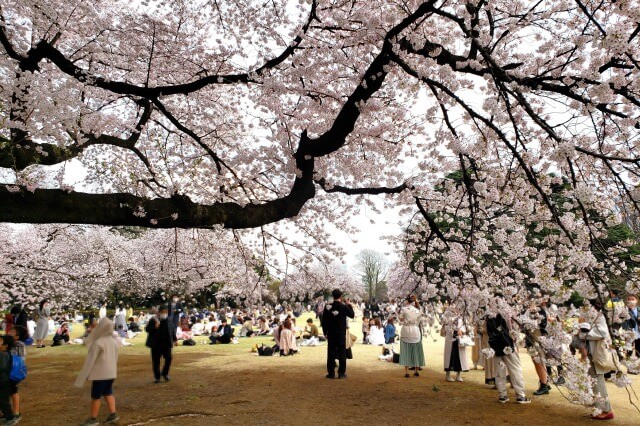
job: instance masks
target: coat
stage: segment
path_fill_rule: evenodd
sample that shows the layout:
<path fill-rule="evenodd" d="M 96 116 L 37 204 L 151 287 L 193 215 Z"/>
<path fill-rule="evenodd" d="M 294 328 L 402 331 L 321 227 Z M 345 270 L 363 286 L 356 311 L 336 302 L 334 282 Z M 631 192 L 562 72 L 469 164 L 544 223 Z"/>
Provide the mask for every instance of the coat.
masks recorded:
<path fill-rule="evenodd" d="M 451 332 L 448 332 L 445 338 L 444 368 L 448 370 L 450 362 L 453 347 L 453 343 L 457 340 L 457 337 L 454 337 Z M 467 347 L 462 347 L 458 345 L 457 347 L 461 366 L 463 371 L 469 371 L 469 364 L 468 360 Z M 454 332 L 461 329 L 463 333 L 466 333 L 466 328 L 463 323 L 463 322 L 460 318 L 454 328 Z"/>
<path fill-rule="evenodd" d="M 586 335 L 586 339 L 588 343 L 588 354 L 594 354 L 595 352 L 597 342 L 604 339 L 609 343 L 611 342 L 611 339 L 609 331 L 606 320 L 603 314 L 599 313 L 594 324 L 592 326 L 590 330 Z M 592 364 L 597 374 L 604 374 L 609 373 L 609 369 L 603 369 L 599 368 L 596 364 L 592 362 Z"/>
<path fill-rule="evenodd" d="M 347 318 L 354 318 L 355 314 L 351 305 L 346 305 L 339 301 L 333 301 L 332 303 L 326 305 L 322 316 L 321 323 L 324 334 L 331 343 L 339 345 L 345 345 L 346 343 Z"/>
<path fill-rule="evenodd" d="M 76 387 L 82 387 L 87 380 L 106 380 L 115 379 L 117 375 L 117 367 L 119 342 L 114 335 L 113 325 L 112 321 L 107 318 L 103 318 L 84 341 L 84 343 L 88 348 L 88 353 L 83 366 L 75 382 Z"/>
<path fill-rule="evenodd" d="M 292 351 L 296 351 L 298 350 L 295 337 L 291 330 L 284 327 L 280 333 L 279 340 L 279 345 L 278 345 L 280 349 L 284 355 L 288 355 Z"/>
<path fill-rule="evenodd" d="M 155 317 L 150 319 L 144 330 L 148 333 L 147 337 L 146 346 L 152 348 L 161 349 L 171 348 L 175 342 L 177 342 L 176 328 L 173 324 L 170 317 L 165 320 L 160 320 Z M 159 327 L 156 328 L 156 325 L 159 320 Z"/>

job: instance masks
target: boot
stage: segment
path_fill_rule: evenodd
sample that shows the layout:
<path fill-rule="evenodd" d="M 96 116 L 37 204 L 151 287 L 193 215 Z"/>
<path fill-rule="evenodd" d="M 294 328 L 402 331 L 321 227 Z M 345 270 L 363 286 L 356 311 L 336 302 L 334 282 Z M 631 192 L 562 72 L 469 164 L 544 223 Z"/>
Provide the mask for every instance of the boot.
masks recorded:
<path fill-rule="evenodd" d="M 540 384 L 539 388 L 535 391 L 534 390 L 533 395 L 537 396 L 549 394 L 550 389 L 551 389 L 549 385 L 547 384 L 540 383 Z"/>

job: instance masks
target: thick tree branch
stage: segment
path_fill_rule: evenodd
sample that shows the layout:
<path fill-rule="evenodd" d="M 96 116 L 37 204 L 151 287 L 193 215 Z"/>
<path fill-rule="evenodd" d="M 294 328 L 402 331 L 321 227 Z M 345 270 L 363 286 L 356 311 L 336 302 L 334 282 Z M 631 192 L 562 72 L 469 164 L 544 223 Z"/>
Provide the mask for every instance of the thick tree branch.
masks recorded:
<path fill-rule="evenodd" d="M 404 183 L 395 187 L 372 187 L 368 188 L 364 187 L 360 188 L 352 188 L 339 185 L 331 185 L 326 182 L 325 178 L 315 180 L 315 183 L 322 187 L 323 190 L 327 193 L 342 193 L 348 195 L 369 195 L 392 194 L 397 194 L 402 192 L 405 190 L 411 188 L 405 183 Z"/>

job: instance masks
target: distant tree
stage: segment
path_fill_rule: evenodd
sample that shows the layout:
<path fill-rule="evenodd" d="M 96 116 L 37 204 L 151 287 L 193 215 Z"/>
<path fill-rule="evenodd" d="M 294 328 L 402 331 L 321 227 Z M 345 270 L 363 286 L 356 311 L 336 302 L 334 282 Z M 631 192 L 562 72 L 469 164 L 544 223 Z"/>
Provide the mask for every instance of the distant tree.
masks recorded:
<path fill-rule="evenodd" d="M 363 283 L 366 295 L 369 300 L 373 299 L 382 300 L 387 297 L 386 284 L 386 280 L 389 270 L 389 265 L 385 257 L 381 253 L 371 250 L 362 250 L 357 256 L 358 262 L 356 266 L 356 271 Z"/>

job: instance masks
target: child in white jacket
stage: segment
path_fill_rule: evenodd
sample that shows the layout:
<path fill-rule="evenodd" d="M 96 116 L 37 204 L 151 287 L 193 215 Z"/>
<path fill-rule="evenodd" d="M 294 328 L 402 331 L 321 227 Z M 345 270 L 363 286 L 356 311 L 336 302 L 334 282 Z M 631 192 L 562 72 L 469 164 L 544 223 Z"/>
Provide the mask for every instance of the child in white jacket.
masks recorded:
<path fill-rule="evenodd" d="M 100 319 L 97 325 L 84 340 L 84 344 L 88 347 L 88 355 L 75 383 L 76 387 L 82 387 L 87 380 L 92 380 L 91 397 L 91 417 L 82 424 L 88 426 L 100 424 L 97 419 L 100 408 L 100 401 L 103 396 L 110 413 L 106 420 L 106 424 L 115 424 L 119 419 L 116 410 L 115 398 L 113 394 L 112 386 L 117 374 L 117 364 L 119 341 L 114 335 L 114 326 L 112 321 L 106 317 Z"/>

